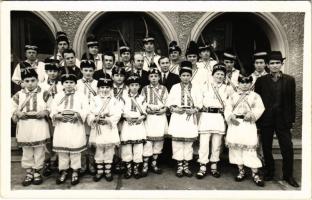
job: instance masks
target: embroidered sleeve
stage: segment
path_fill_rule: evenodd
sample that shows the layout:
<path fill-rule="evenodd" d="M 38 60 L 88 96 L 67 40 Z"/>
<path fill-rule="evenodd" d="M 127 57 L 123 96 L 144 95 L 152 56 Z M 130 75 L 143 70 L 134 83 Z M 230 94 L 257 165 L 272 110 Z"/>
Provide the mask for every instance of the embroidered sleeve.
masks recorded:
<path fill-rule="evenodd" d="M 224 115 L 226 120 L 229 121 L 229 118 L 231 114 L 232 116 L 233 104 L 233 96 L 231 96 L 230 98 L 229 96 L 229 100 L 228 98 L 225 104 L 225 106 Z"/>
<path fill-rule="evenodd" d="M 18 92 L 14 95 L 13 96 L 11 102 L 11 116 L 12 116 L 14 112 L 18 109 L 19 103 L 19 92 Z"/>

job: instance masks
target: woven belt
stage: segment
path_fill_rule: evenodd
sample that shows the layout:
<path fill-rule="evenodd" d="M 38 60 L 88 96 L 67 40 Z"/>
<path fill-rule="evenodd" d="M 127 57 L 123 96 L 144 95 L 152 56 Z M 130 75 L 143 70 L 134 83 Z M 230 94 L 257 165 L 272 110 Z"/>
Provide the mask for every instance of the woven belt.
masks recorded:
<path fill-rule="evenodd" d="M 26 113 L 26 117 L 25 115 L 26 119 L 39 119 L 35 116 L 37 115 L 27 115 Z"/>
<path fill-rule="evenodd" d="M 246 117 L 243 115 L 235 115 L 237 119 L 244 119 Z"/>
<path fill-rule="evenodd" d="M 204 107 L 199 111 L 203 112 L 212 113 L 223 113 L 224 111 L 224 109 L 223 108 L 219 108 L 207 107 L 209 108 Z"/>

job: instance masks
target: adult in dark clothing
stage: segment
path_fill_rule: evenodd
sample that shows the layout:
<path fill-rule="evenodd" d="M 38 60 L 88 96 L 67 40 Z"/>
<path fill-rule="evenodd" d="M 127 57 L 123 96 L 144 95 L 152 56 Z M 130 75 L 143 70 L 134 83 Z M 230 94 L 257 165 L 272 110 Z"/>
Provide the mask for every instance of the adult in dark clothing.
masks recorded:
<path fill-rule="evenodd" d="M 67 68 L 71 69 L 72 72 L 76 75 L 77 79 L 78 79 L 82 78 L 82 74 L 80 69 L 79 67 L 81 66 L 76 66 L 76 58 L 74 50 L 70 49 L 65 49 L 62 53 L 62 55 L 64 59 L 65 62 L 60 71 L 60 76 L 66 73 L 65 67 L 63 66 L 67 66 Z"/>
<path fill-rule="evenodd" d="M 142 54 L 140 53 L 136 53 L 134 56 L 134 67 L 133 72 L 131 71 L 127 72 L 126 77 L 128 77 L 133 73 L 137 74 L 140 77 L 141 81 L 140 88 L 139 92 L 141 92 L 141 89 L 145 86 L 149 84 L 148 73 L 147 71 L 143 70 L 144 60 L 144 58 Z"/>
<path fill-rule="evenodd" d="M 300 187 L 293 177 L 293 145 L 291 139 L 291 134 L 290 130 L 295 122 L 295 79 L 291 76 L 284 74 L 280 71 L 284 60 L 280 51 L 272 51 L 268 57 L 268 66 L 270 70 L 270 73 L 257 79 L 255 86 L 255 91 L 260 95 L 265 106 L 265 110 L 262 116 L 257 122 L 261 137 L 265 164 L 265 180 L 272 180 L 274 176 L 274 169 L 275 171 L 274 160 L 272 154 L 272 142 L 274 133 L 276 133 L 280 147 L 283 160 L 283 179 L 288 183 L 294 187 Z"/>
<path fill-rule="evenodd" d="M 169 93 L 170 91 L 170 90 L 174 84 L 176 84 L 180 82 L 180 77 L 177 75 L 169 71 L 170 63 L 169 58 L 167 57 L 162 56 L 159 60 L 159 64 L 161 71 L 161 75 L 160 84 L 165 85 Z"/>
<path fill-rule="evenodd" d="M 95 71 L 93 77 L 96 80 L 100 80 L 98 79 L 108 76 L 105 74 L 108 74 L 111 78 L 112 76 L 112 71 L 115 61 L 115 54 L 114 56 L 113 52 L 105 52 L 103 56 L 103 62 L 104 64 L 102 69 L 98 70 Z"/>

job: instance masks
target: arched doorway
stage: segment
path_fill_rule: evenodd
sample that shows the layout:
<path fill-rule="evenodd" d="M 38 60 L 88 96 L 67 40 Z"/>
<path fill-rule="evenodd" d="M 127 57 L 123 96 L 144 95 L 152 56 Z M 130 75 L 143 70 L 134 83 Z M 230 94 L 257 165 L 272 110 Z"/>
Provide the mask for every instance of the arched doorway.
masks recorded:
<path fill-rule="evenodd" d="M 238 13 L 240 12 L 235 13 L 210 13 L 204 14 L 202 18 L 199 19 L 192 30 L 192 40 L 201 40 L 201 33 L 206 40 L 215 44 L 217 53 L 219 53 L 227 48 L 231 47 L 235 50 L 244 66 L 246 66 L 246 72 L 253 72 L 252 59 L 252 54 L 255 49 L 264 49 L 268 51 L 273 50 L 281 50 L 284 56 L 288 57 L 288 43 L 286 34 L 282 26 L 272 13 Z M 286 72 L 288 67 L 286 62 L 285 70 Z"/>

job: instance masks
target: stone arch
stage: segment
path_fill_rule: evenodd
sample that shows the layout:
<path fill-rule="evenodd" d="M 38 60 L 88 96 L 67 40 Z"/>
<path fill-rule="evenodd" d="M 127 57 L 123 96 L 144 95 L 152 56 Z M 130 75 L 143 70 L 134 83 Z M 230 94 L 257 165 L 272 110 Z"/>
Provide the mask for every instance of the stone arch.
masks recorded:
<path fill-rule="evenodd" d="M 53 34 L 54 35 L 56 35 L 56 31 L 61 31 L 62 29 L 58 22 L 49 12 L 45 11 L 32 11 L 32 13 L 33 13 L 41 19 L 48 27 Z M 56 28 L 56 29 L 55 31 L 54 24 Z"/>

